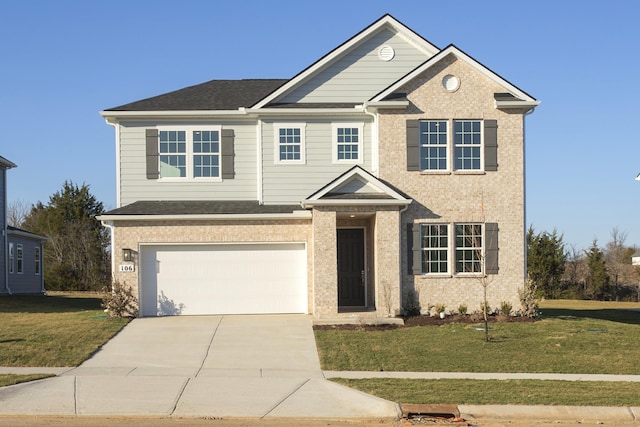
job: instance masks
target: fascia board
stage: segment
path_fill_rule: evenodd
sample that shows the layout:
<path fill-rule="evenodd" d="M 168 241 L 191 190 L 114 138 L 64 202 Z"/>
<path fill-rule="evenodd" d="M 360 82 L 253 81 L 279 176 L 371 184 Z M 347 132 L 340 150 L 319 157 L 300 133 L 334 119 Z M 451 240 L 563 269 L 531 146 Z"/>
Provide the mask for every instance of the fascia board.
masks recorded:
<path fill-rule="evenodd" d="M 400 200 L 392 199 L 328 199 L 330 200 L 323 199 L 318 200 L 305 200 L 302 204 L 304 208 L 310 208 L 316 206 L 378 206 L 382 205 L 393 206 L 406 206 L 411 203 L 411 199 L 404 199 Z"/>
<path fill-rule="evenodd" d="M 539 101 L 495 101 L 495 106 L 499 109 L 522 108 L 534 108 L 540 105 L 542 103 Z"/>
<path fill-rule="evenodd" d="M 380 101 L 430 68 L 448 55 L 451 54 L 462 60 L 504 88 L 518 97 L 530 102 L 536 102 L 535 98 L 532 97 L 492 71 L 453 45 L 450 45 L 428 60 L 408 74 L 371 99 L 372 102 Z"/>
<path fill-rule="evenodd" d="M 135 221 L 164 221 L 171 220 L 180 221 L 203 220 L 270 220 L 293 219 L 310 219 L 312 216 L 310 211 L 301 210 L 288 214 L 212 214 L 190 215 L 101 215 L 96 218 L 102 222 Z"/>
<path fill-rule="evenodd" d="M 48 237 L 20 230 L 14 230 L 8 229 L 7 231 L 7 235 L 10 236 L 17 236 L 33 240 L 35 240 L 43 242 L 49 241 L 51 239 Z"/>
<path fill-rule="evenodd" d="M 285 115 L 289 116 L 294 115 L 298 116 L 313 115 L 361 115 L 364 113 L 364 109 L 362 105 L 359 105 L 352 108 L 274 108 L 251 108 L 245 109 L 246 113 L 249 114 L 259 116 L 272 116 Z"/>
<path fill-rule="evenodd" d="M 246 116 L 247 114 L 244 109 L 238 109 L 236 110 L 177 110 L 155 111 L 114 111 L 108 110 L 100 111 L 100 115 L 108 121 L 113 121 L 114 119 L 143 118 L 171 118 L 175 117 L 186 118 L 209 118 L 217 116 Z"/>
<path fill-rule="evenodd" d="M 252 108 L 261 108 L 273 101 L 293 88 L 303 82 L 310 76 L 314 74 L 332 62 L 344 53 L 355 46 L 363 40 L 380 29 L 386 26 L 399 33 L 409 41 L 428 55 L 431 56 L 439 49 L 414 32 L 391 16 L 387 14 L 380 19 L 369 26 L 327 54 L 295 76 L 283 85 L 254 105 Z"/>

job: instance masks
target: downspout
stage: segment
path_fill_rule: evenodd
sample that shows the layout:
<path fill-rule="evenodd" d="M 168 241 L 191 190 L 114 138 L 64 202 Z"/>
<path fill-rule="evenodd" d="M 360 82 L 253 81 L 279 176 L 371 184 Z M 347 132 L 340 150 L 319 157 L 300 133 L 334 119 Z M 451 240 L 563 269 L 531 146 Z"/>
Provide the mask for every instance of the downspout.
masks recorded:
<path fill-rule="evenodd" d="M 4 261 L 5 269 L 4 267 L 5 279 L 5 287 L 9 295 L 12 295 L 9 285 L 9 261 L 8 242 L 7 219 L 6 211 L 7 199 L 7 176 L 6 169 L 2 169 L 4 175 L 3 184 L 3 192 L 4 204 L 5 208 L 3 213 L 4 217 L 3 228 L 2 230 L 5 260 Z"/>
<path fill-rule="evenodd" d="M 371 172 L 374 176 L 379 177 L 379 131 L 378 126 L 379 126 L 377 110 L 369 111 L 369 107 L 366 102 L 363 105 L 363 112 L 373 118 L 372 119 L 371 145 L 372 149 Z"/>

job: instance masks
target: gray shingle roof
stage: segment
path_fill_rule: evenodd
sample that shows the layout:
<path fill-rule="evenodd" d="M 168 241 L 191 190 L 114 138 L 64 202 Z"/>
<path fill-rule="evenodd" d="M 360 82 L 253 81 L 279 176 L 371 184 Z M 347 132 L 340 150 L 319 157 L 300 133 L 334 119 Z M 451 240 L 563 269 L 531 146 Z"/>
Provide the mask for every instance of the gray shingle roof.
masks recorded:
<path fill-rule="evenodd" d="M 204 110 L 235 110 L 241 107 L 250 107 L 288 81 L 284 79 L 249 79 L 245 80 L 213 80 L 149 98 L 105 110 L 108 111 L 139 111 Z"/>
<path fill-rule="evenodd" d="M 274 214 L 282 213 L 286 214 L 298 210 L 302 210 L 301 205 L 260 205 L 258 201 L 138 201 L 133 203 L 105 213 L 102 215 L 198 215 L 221 214 Z"/>

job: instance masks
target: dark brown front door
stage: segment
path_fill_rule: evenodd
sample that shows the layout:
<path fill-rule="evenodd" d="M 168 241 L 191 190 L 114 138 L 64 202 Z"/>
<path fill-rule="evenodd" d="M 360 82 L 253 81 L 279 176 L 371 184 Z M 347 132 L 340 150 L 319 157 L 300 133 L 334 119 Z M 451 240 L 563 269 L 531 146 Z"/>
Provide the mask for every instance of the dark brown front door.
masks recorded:
<path fill-rule="evenodd" d="M 364 272 L 365 268 L 364 255 L 364 229 L 337 229 L 337 256 L 338 278 L 338 306 L 365 306 L 365 293 Z"/>

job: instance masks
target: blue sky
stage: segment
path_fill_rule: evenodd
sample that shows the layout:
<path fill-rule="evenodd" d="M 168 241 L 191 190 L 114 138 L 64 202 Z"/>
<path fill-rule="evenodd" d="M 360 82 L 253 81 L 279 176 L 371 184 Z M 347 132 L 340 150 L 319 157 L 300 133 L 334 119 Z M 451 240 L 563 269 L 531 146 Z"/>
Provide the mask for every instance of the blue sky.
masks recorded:
<path fill-rule="evenodd" d="M 542 102 L 526 123 L 527 187 L 527 220 L 537 231 L 558 229 L 567 244 L 586 249 L 596 237 L 601 247 L 609 240 L 612 227 L 627 233 L 627 245 L 640 245 L 640 183 L 633 179 L 640 171 L 640 87 L 639 83 L 640 2 L 615 0 L 604 2 L 550 1 L 462 1 L 457 3 L 422 0 L 224 1 L 156 1 L 130 0 L 92 1 L 0 0 L 0 155 L 19 165 L 9 171 L 8 201 L 47 202 L 52 194 L 61 189 L 65 180 L 89 184 L 94 195 L 109 209 L 116 207 L 114 130 L 98 115 L 101 110 L 213 79 L 289 78 L 388 12 L 441 49 L 452 43 Z"/>

